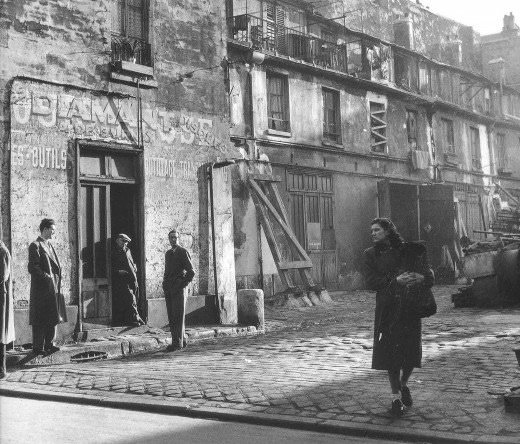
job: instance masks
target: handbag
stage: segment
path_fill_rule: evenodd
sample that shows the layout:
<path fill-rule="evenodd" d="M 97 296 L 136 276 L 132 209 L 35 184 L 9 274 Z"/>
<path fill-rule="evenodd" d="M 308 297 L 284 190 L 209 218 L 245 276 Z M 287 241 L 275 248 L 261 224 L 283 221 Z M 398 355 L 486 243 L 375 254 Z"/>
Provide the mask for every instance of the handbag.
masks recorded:
<path fill-rule="evenodd" d="M 437 304 L 430 288 L 410 288 L 406 287 L 401 297 L 402 306 L 411 317 L 421 318 L 429 317 L 437 313 Z"/>

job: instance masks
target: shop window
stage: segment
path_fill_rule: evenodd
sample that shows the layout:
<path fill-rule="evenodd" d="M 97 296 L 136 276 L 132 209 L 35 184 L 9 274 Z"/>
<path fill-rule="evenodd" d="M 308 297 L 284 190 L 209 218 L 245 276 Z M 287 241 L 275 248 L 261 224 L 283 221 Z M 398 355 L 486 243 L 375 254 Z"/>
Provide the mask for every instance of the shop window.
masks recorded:
<path fill-rule="evenodd" d="M 339 92 L 325 88 L 322 89 L 323 101 L 323 135 L 325 139 L 337 143 L 341 143 L 341 128 L 340 105 L 340 97 Z"/>
<path fill-rule="evenodd" d="M 455 150 L 454 129 L 454 125 L 453 120 L 441 118 L 442 134 L 442 138 L 444 151 L 446 154 L 450 154 L 454 155 L 456 154 Z"/>
<path fill-rule="evenodd" d="M 287 172 L 287 184 L 290 197 L 290 216 L 295 234 L 300 244 L 308 250 L 334 250 L 336 246 L 335 239 L 333 208 L 333 182 L 331 176 L 324 176 L 294 172 Z"/>
<path fill-rule="evenodd" d="M 114 0 L 111 4 L 112 32 L 112 62 L 130 62 L 141 65 L 152 66 L 151 49 L 148 39 L 148 13 L 149 9 L 148 0 Z"/>
<path fill-rule="evenodd" d="M 418 130 L 417 125 L 418 115 L 416 111 L 406 110 L 406 124 L 408 143 L 408 147 L 410 150 L 414 150 L 418 149 Z"/>
<path fill-rule="evenodd" d="M 478 128 L 474 127 L 470 127 L 470 139 L 472 159 L 472 168 L 476 170 L 481 170 L 482 167 L 481 162 L 480 134 Z"/>
<path fill-rule="evenodd" d="M 271 73 L 267 73 L 267 100 L 268 122 L 268 128 L 270 129 L 287 132 L 290 132 L 289 113 L 288 80 L 286 76 Z"/>
<path fill-rule="evenodd" d="M 370 119 L 371 141 L 371 151 L 378 153 L 385 153 L 387 149 L 387 138 L 386 133 L 387 129 L 386 106 L 384 103 L 374 102 L 370 101 Z"/>

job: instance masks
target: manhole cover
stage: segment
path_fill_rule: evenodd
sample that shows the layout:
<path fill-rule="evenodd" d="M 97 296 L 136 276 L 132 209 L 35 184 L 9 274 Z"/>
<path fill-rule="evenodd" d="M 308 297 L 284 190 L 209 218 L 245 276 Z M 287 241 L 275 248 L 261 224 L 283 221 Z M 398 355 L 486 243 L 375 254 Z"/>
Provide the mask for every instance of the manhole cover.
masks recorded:
<path fill-rule="evenodd" d="M 70 361 L 73 362 L 80 362 L 93 361 L 107 359 L 107 354 L 106 352 L 96 351 L 87 351 L 71 356 Z"/>

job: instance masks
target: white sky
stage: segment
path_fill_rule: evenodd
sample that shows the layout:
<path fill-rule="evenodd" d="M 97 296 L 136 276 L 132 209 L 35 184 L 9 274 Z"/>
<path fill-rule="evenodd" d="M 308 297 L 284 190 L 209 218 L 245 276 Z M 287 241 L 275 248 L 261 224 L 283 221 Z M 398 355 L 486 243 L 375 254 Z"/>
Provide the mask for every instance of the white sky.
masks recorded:
<path fill-rule="evenodd" d="M 512 12 L 515 17 L 516 24 L 520 25 L 520 0 L 421 0 L 422 5 L 429 7 L 432 12 L 442 15 L 457 21 L 465 25 L 473 26 L 474 30 L 482 35 L 498 33 L 502 30 L 503 20 L 503 16 Z"/>

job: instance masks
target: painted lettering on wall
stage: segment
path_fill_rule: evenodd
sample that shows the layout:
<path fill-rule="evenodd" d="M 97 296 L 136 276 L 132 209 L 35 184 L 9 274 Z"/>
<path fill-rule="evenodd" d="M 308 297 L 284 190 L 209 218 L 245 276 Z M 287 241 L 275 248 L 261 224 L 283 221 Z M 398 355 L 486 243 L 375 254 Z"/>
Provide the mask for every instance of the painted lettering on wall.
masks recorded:
<path fill-rule="evenodd" d="M 124 98 L 112 96 L 76 95 L 31 91 L 25 88 L 14 89 L 11 97 L 12 115 L 16 128 L 39 127 L 44 128 L 57 128 L 69 138 L 80 137 L 102 140 L 136 143 L 138 126 L 138 107 L 136 98 Z M 160 110 L 147 103 L 142 104 L 142 138 L 145 145 L 157 140 L 168 143 L 177 143 L 199 147 L 211 147 L 224 153 L 228 143 L 223 141 L 215 134 L 214 122 L 210 119 L 196 117 L 175 111 Z"/>
<path fill-rule="evenodd" d="M 11 163 L 13 166 L 24 167 L 32 166 L 34 168 L 48 168 L 52 169 L 65 170 L 67 165 L 67 152 L 66 148 L 23 145 L 13 144 L 11 151 Z"/>
<path fill-rule="evenodd" d="M 168 159 L 160 157 L 152 157 L 148 158 L 145 158 L 145 173 L 147 176 L 158 177 L 165 177 L 167 178 L 172 177 L 181 178 L 187 180 L 196 180 L 197 176 L 197 170 L 203 164 L 198 162 L 194 162 L 187 160 L 180 160 Z"/>

